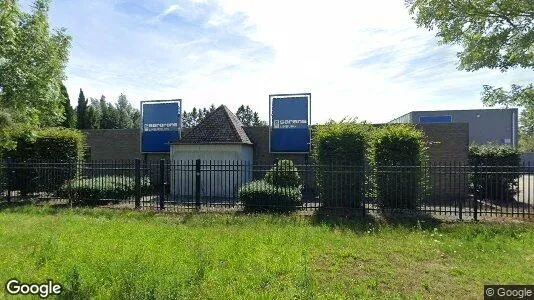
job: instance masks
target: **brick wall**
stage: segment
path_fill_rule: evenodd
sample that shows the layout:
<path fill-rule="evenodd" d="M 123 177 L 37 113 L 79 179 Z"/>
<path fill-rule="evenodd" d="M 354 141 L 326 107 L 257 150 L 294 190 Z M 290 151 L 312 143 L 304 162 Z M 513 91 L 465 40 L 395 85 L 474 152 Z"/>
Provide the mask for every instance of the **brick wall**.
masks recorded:
<path fill-rule="evenodd" d="M 437 163 L 444 162 L 466 162 L 468 157 L 469 130 L 467 123 L 452 123 L 448 124 L 418 124 L 417 127 L 424 131 L 429 141 L 429 147 L 428 151 L 431 162 Z M 110 129 L 103 129 L 101 130 L 85 130 L 88 144 L 90 148 L 92 160 L 122 160 L 140 158 L 146 158 L 141 156 L 139 141 L 140 134 L 138 129 L 122 129 L 118 130 Z M 305 164 L 312 161 L 309 155 L 301 154 L 277 154 L 269 152 L 269 129 L 266 127 L 251 127 L 245 128 L 246 133 L 254 144 L 254 162 L 258 164 L 270 164 L 279 159 L 290 159 L 294 160 L 296 164 Z M 169 159 L 167 154 L 150 154 L 145 157 L 149 160 L 158 160 L 162 158 Z"/>
<path fill-rule="evenodd" d="M 127 160 L 140 158 L 140 139 L 139 141 L 140 134 L 139 129 L 99 129 L 97 130 L 82 130 L 86 134 L 88 146 L 90 147 L 90 160 Z"/>
<path fill-rule="evenodd" d="M 426 135 L 429 142 L 429 147 L 428 152 L 431 162 L 435 163 L 446 162 L 466 162 L 468 157 L 469 131 L 467 123 L 451 123 L 449 124 L 418 124 L 417 127 L 421 129 Z M 250 127 L 245 129 L 246 133 L 254 144 L 254 163 L 271 164 L 277 159 L 291 159 L 297 164 L 305 164 L 307 161 L 312 162 L 311 158 L 304 154 L 277 154 L 269 152 L 269 131 L 268 127 Z"/>
<path fill-rule="evenodd" d="M 464 163 L 468 161 L 469 133 L 469 128 L 467 123 L 450 123 L 448 124 L 419 124 L 415 126 L 419 128 L 424 132 L 427 137 L 429 144 L 428 152 L 431 162 L 435 163 L 450 162 L 460 162 Z"/>

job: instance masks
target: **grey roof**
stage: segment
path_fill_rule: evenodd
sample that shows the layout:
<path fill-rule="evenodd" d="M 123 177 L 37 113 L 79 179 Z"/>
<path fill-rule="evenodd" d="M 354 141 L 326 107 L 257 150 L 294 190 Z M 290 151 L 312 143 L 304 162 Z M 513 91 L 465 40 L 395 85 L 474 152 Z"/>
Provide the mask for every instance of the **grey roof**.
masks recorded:
<path fill-rule="evenodd" d="M 229 110 L 225 105 L 221 105 L 214 111 L 209 114 L 196 126 L 183 135 L 180 141 L 179 141 L 174 144 L 253 144 L 243 129 L 243 125 L 239 120 L 236 115 Z"/>

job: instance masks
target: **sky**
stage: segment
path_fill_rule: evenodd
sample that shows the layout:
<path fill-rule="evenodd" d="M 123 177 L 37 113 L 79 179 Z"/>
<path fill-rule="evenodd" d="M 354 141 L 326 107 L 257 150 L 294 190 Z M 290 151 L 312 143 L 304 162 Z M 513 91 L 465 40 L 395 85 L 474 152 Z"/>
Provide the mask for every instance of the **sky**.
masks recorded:
<path fill-rule="evenodd" d="M 402 0 L 349 1 L 251 0 L 52 0 L 49 16 L 52 28 L 65 27 L 73 39 L 66 74 L 66 85 L 74 107 L 81 87 L 87 97 L 99 98 L 102 94 L 113 103 L 121 93 L 125 94 L 135 107 L 145 100 L 182 99 L 184 109 L 224 104 L 234 111 L 242 104 L 251 106 L 264 120 L 268 120 L 270 94 L 311 92 L 312 124 L 349 117 L 376 123 L 385 122 L 413 110 L 467 109 L 482 108 L 480 93 L 484 84 L 502 86 L 530 82 L 534 75 L 532 70 L 514 70 L 504 73 L 494 70 L 467 72 L 457 70 L 457 46 L 441 45 L 433 32 L 416 27 Z M 29 10 L 32 0 L 22 0 L 21 4 L 24 10 Z"/>

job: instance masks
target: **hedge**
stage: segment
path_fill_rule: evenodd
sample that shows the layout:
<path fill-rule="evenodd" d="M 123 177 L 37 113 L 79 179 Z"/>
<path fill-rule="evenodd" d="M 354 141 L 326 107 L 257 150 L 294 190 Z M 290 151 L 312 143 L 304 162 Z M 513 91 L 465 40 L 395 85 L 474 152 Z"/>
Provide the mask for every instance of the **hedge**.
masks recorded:
<path fill-rule="evenodd" d="M 268 171 L 264 178 L 266 182 L 274 186 L 283 187 L 299 187 L 302 185 L 300 175 L 299 177 L 298 171 L 294 164 L 291 160 L 279 160 L 272 169 Z"/>
<path fill-rule="evenodd" d="M 11 134 L 16 143 L 16 148 L 3 152 L 3 157 L 8 161 L 14 163 L 9 165 L 9 184 L 11 190 L 19 190 L 23 194 L 44 191 L 55 191 L 62 183 L 75 177 L 77 172 L 75 167 L 68 167 L 82 159 L 86 145 L 85 140 L 85 136 L 81 131 L 62 128 L 47 128 L 33 131 L 25 130 L 21 130 Z M 51 163 L 66 163 L 61 167 L 52 168 Z"/>
<path fill-rule="evenodd" d="M 370 135 L 374 128 L 369 125 L 363 123 L 347 122 L 331 122 L 325 125 L 321 125 L 317 127 L 314 133 L 313 146 L 313 156 L 319 165 L 317 172 L 317 178 L 318 192 L 325 207 L 355 207 L 359 206 L 364 195 L 365 178 L 364 167 L 367 161 L 370 147 Z M 348 169 L 342 166 L 356 166 Z"/>
<path fill-rule="evenodd" d="M 76 179 L 66 182 L 59 188 L 59 196 L 70 199 L 75 203 L 94 204 L 100 203 L 104 200 L 117 202 L 121 200 L 125 200 L 135 196 L 135 180 L 133 177 L 123 176 L 100 176 L 102 177 Z M 141 179 L 141 194 L 147 194 L 150 188 L 150 180 L 146 177 Z"/>
<path fill-rule="evenodd" d="M 509 146 L 488 144 L 486 145 L 471 145 L 469 149 L 469 162 L 473 169 L 470 178 L 471 187 L 477 198 L 480 198 L 492 200 L 511 201 L 516 193 L 519 182 L 519 170 L 521 161 L 520 152 Z"/>
<path fill-rule="evenodd" d="M 258 180 L 243 186 L 239 189 L 238 195 L 239 199 L 244 206 L 245 211 L 266 211 L 283 212 L 295 210 L 302 204 L 302 195 L 300 187 L 283 187 L 275 186 L 263 180 Z"/>
<path fill-rule="evenodd" d="M 375 180 L 377 197 L 381 206 L 389 208 L 412 209 L 416 209 L 424 194 L 424 183 L 427 179 L 427 174 L 423 167 L 427 160 L 426 151 L 425 136 L 423 132 L 408 124 L 396 124 L 394 125 L 386 125 L 376 130 L 374 135 L 372 155 L 372 161 L 376 176 Z"/>

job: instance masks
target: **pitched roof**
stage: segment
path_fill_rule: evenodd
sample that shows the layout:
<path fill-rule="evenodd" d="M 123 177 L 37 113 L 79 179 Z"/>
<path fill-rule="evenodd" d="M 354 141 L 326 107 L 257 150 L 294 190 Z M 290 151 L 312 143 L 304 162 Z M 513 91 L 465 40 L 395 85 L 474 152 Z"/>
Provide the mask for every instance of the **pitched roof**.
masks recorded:
<path fill-rule="evenodd" d="M 252 144 L 252 143 L 243 129 L 243 125 L 239 120 L 236 115 L 229 110 L 225 105 L 221 105 L 214 111 L 209 114 L 196 126 L 183 135 L 180 141 L 176 142 L 176 144 Z"/>

